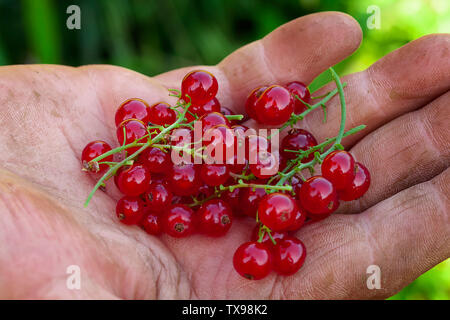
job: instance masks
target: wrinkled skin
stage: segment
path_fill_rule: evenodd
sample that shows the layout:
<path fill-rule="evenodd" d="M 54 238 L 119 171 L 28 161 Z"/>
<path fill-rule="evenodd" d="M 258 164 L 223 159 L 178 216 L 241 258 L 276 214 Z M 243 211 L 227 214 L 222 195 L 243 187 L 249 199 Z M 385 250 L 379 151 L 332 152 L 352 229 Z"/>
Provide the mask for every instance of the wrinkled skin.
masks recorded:
<path fill-rule="evenodd" d="M 129 97 L 139 97 L 151 103 L 159 101 L 175 102 L 167 94 L 166 88 L 178 88 L 183 75 L 194 67 L 177 70 L 152 78 L 122 68 L 110 66 L 86 66 L 78 68 L 38 65 L 0 67 L 0 160 L 0 298 L 123 298 L 127 299 L 184 298 L 286 299 L 309 298 L 385 298 L 397 292 L 420 275 L 450 255 L 450 172 L 448 168 L 450 161 L 450 34 L 425 36 L 391 53 L 364 71 L 344 77 L 348 107 L 347 129 L 360 124 L 368 124 L 367 130 L 345 139 L 344 144 L 372 172 L 372 187 L 362 199 L 341 206 L 338 213 L 323 221 L 305 227 L 296 234 L 306 245 L 309 254 L 302 269 L 292 277 L 280 277 L 274 273 L 259 282 L 242 279 L 233 269 L 232 256 L 239 244 L 249 239 L 253 224 L 251 220 L 237 220 L 226 237 L 212 241 L 198 234 L 187 239 L 159 238 L 150 236 L 137 227 L 126 227 L 117 222 L 114 211 L 118 195 L 109 183 L 107 193 L 98 192 L 87 209 L 82 205 L 94 182 L 93 178 L 80 170 L 80 153 L 86 143 L 95 139 L 103 139 L 115 146 L 114 113 L 120 103 Z M 321 72 L 349 55 L 358 48 L 362 35 L 358 24 L 349 16 L 337 13 L 320 13 L 300 18 L 280 27 L 263 39 L 241 48 L 213 67 L 203 67 L 215 74 L 219 82 L 219 98 L 222 104 L 242 113 L 246 96 L 255 86 L 299 80 L 308 83 Z M 313 112 L 301 125 L 312 132 L 319 141 L 337 134 L 340 114 L 338 97 L 329 102 L 328 123 L 322 125 L 322 111 Z M 70 264 L 81 267 L 81 290 L 68 290 L 66 269 Z M 374 264 L 381 268 L 381 290 L 368 290 L 366 284 L 368 266 Z M 320 95 L 330 89 L 331 85 L 315 94 Z"/>

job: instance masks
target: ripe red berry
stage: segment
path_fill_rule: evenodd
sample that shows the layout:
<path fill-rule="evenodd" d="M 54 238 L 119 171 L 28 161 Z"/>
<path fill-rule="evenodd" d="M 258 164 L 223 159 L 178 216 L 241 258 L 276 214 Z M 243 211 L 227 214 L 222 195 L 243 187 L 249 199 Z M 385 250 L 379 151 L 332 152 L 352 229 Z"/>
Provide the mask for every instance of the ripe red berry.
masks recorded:
<path fill-rule="evenodd" d="M 270 229 L 274 231 L 282 231 L 286 230 L 291 227 L 295 220 L 298 208 L 294 199 L 290 196 L 286 194 L 282 193 L 273 193 L 265 196 L 260 202 L 258 208 L 258 217 L 261 222 Z"/>
<path fill-rule="evenodd" d="M 219 112 L 226 116 L 229 115 L 235 115 L 235 113 L 228 108 L 226 107 L 221 107 L 219 111 L 217 112 Z M 231 125 L 235 125 L 242 121 L 244 121 L 244 119 L 243 119 L 239 121 L 237 120 L 232 120 L 230 121 Z"/>
<path fill-rule="evenodd" d="M 273 85 L 268 88 L 264 91 L 256 102 L 255 106 L 255 110 L 257 113 L 257 121 L 262 124 L 278 126 L 283 124 L 289 120 L 294 110 L 294 102 L 288 90 L 282 87 L 277 85 Z"/>
<path fill-rule="evenodd" d="M 247 98 L 245 105 L 246 112 L 250 118 L 257 120 L 258 112 L 257 114 L 256 107 L 256 102 L 263 93 L 268 87 L 266 86 L 260 86 L 262 87 L 255 88 L 250 94 Z"/>
<path fill-rule="evenodd" d="M 321 167 L 322 175 L 332 183 L 336 190 L 342 190 L 351 185 L 351 184 L 355 177 L 355 162 L 352 155 L 346 151 L 342 150 L 336 150 L 327 155 L 323 161 Z"/>
<path fill-rule="evenodd" d="M 232 223 L 232 212 L 230 206 L 222 200 L 216 199 L 205 202 L 196 213 L 197 216 L 199 229 L 205 234 L 210 236 L 214 236 L 218 237 L 226 234 L 230 228 Z"/>
<path fill-rule="evenodd" d="M 200 171 L 198 166 L 193 164 L 181 164 L 177 165 L 174 165 L 168 175 L 168 179 L 170 187 L 172 191 L 176 195 L 185 196 L 192 195 L 196 194 L 201 185 L 200 173 L 198 172 Z"/>
<path fill-rule="evenodd" d="M 142 200 L 138 197 L 132 196 L 125 196 L 117 202 L 116 209 L 116 214 L 121 222 L 127 225 L 133 225 L 139 223 L 143 217 L 144 213 L 144 204 Z"/>
<path fill-rule="evenodd" d="M 181 88 L 182 97 L 186 102 L 190 102 L 194 105 L 202 105 L 206 103 L 216 96 L 218 89 L 218 83 L 216 78 L 210 73 L 206 71 L 202 70 L 197 70 L 191 72 L 186 75 L 182 81 Z M 189 96 L 191 100 L 185 96 Z"/>
<path fill-rule="evenodd" d="M 217 98 L 214 97 L 213 99 L 202 105 L 192 105 L 189 107 L 189 111 L 186 115 L 187 122 L 192 122 L 195 118 L 193 115 L 200 117 L 206 114 L 213 112 L 221 112 L 221 107 L 220 103 Z"/>
<path fill-rule="evenodd" d="M 156 125 L 169 125 L 175 122 L 177 117 L 176 114 L 175 110 L 171 109 L 170 105 L 166 103 L 162 102 L 160 102 L 155 104 L 149 108 L 149 114 L 148 118 L 150 123 Z"/>
<path fill-rule="evenodd" d="M 277 243 L 288 236 L 288 232 L 283 232 L 271 231 L 271 236 L 275 241 Z M 275 246 L 272 241 L 268 233 L 264 232 L 261 243 L 266 244 L 272 250 Z M 250 240 L 254 241 L 258 241 L 260 237 L 259 236 L 259 229 L 260 229 L 259 225 L 256 225 L 253 230 L 252 233 L 251 238 Z"/>
<path fill-rule="evenodd" d="M 162 227 L 161 218 L 159 214 L 148 211 L 146 216 L 141 220 L 140 224 L 141 226 L 148 234 L 153 235 L 160 235 L 162 232 Z"/>
<path fill-rule="evenodd" d="M 113 149 L 105 142 L 100 140 L 96 140 L 91 142 L 86 145 L 82 152 L 81 157 L 81 161 L 84 168 L 89 171 L 94 172 L 98 172 L 103 173 L 109 168 L 107 164 L 93 165 L 89 164 L 90 161 L 103 154 Z M 113 155 L 110 155 L 99 161 L 101 162 L 106 161 L 104 162 L 109 162 L 113 161 Z"/>
<path fill-rule="evenodd" d="M 123 194 L 130 196 L 137 196 L 143 194 L 148 188 L 151 181 L 151 175 L 149 170 L 144 166 L 139 164 L 135 164 L 119 171 L 115 180 L 118 188 Z"/>
<path fill-rule="evenodd" d="M 129 144 L 140 138 L 141 138 L 147 134 L 146 126 L 142 121 L 135 119 L 128 119 L 121 123 L 118 127 L 116 131 L 118 141 L 120 145 Z M 135 152 L 142 147 L 136 146 L 138 147 L 133 147 L 126 149 L 127 153 L 131 154 Z M 142 139 L 141 142 L 145 143 L 145 139 Z M 124 134 L 124 127 L 125 129 L 125 137 Z M 125 139 L 125 144 L 124 142 Z"/>
<path fill-rule="evenodd" d="M 309 104 L 311 101 L 310 93 L 308 89 L 305 84 L 299 81 L 294 81 L 289 83 L 285 86 L 286 88 L 291 94 L 293 98 L 294 102 L 294 112 L 295 114 L 299 114 L 307 110 L 307 106 L 301 101 L 294 96 L 298 96 L 300 99 Z"/>
<path fill-rule="evenodd" d="M 279 169 L 279 157 L 277 153 L 263 152 L 258 152 L 257 159 L 256 163 L 250 163 L 249 167 L 251 172 L 258 178 L 265 179 L 269 178 L 278 173 Z"/>
<path fill-rule="evenodd" d="M 240 197 L 241 209 L 242 214 L 255 218 L 259 203 L 266 194 L 265 189 L 261 188 L 243 188 L 240 193 Z M 257 181 L 253 183 L 258 183 Z"/>
<path fill-rule="evenodd" d="M 147 103 L 143 100 L 135 98 L 129 99 L 122 103 L 120 107 L 117 110 L 115 116 L 115 121 L 116 127 L 120 125 L 123 121 L 130 119 L 137 119 L 141 121 L 147 125 L 149 121 L 148 114 L 149 116 L 149 107 Z"/>
<path fill-rule="evenodd" d="M 271 272 L 272 268 L 272 256 L 270 250 L 268 246 L 264 244 L 252 241 L 251 242 L 247 242 L 241 245 L 236 251 L 233 258 L 233 264 L 235 269 L 239 274 L 247 279 L 252 280 L 257 280 L 261 279 L 265 277 Z"/>
<path fill-rule="evenodd" d="M 229 179 L 230 175 L 227 165 L 223 164 L 205 164 L 201 166 L 200 174 L 201 180 L 209 186 L 218 186 L 223 184 Z"/>
<path fill-rule="evenodd" d="M 363 196 L 369 188 L 371 179 L 369 170 L 365 166 L 360 163 L 355 163 L 355 176 L 353 180 L 350 185 L 349 185 L 344 189 L 339 191 L 339 198 L 345 201 L 350 201 L 355 200 Z"/>
<path fill-rule="evenodd" d="M 170 169 L 172 164 L 171 161 L 171 152 L 165 152 L 158 148 L 154 147 L 149 147 L 151 148 L 145 149 L 139 156 L 139 160 L 137 160 L 148 168 L 150 172 L 159 173 L 167 173 Z"/>
<path fill-rule="evenodd" d="M 273 267 L 276 272 L 280 274 L 285 276 L 294 274 L 300 269 L 304 262 L 306 257 L 306 248 L 302 241 L 294 237 L 289 236 L 279 242 L 275 247 L 273 251 Z"/>
<path fill-rule="evenodd" d="M 309 132 L 305 130 L 301 129 L 292 129 L 288 134 L 288 135 L 283 138 L 281 145 L 281 152 L 280 152 L 282 156 L 288 159 L 294 159 L 299 155 L 296 153 L 284 151 L 287 150 L 301 150 L 305 151 L 312 147 L 317 145 L 317 142 L 314 136 Z M 305 163 L 311 161 L 314 157 L 313 153 L 306 158 L 302 159 L 301 163 Z"/>
<path fill-rule="evenodd" d="M 226 127 L 230 127 L 230 122 L 220 113 L 216 112 L 212 112 L 202 116 L 199 120 L 200 122 L 201 120 L 202 128 L 202 132 L 204 133 L 208 130 L 214 127 L 221 125 L 225 125 Z"/>
<path fill-rule="evenodd" d="M 228 127 L 224 125 L 218 125 L 205 131 L 203 137 L 203 146 L 206 147 L 204 153 L 208 158 L 208 162 L 220 164 L 227 163 L 231 160 L 234 155 L 234 142 L 235 144 L 234 136 L 234 132 Z"/>
<path fill-rule="evenodd" d="M 291 225 L 291 226 L 287 228 L 287 231 L 296 231 L 300 229 L 304 224 L 307 216 L 307 212 L 297 203 L 298 210 L 296 212 L 294 221 Z"/>
<path fill-rule="evenodd" d="M 232 210 L 234 215 L 242 215 L 240 205 L 240 193 L 242 189 L 241 188 L 237 188 L 232 191 L 228 190 L 222 193 L 221 198 L 222 199 L 230 206 Z"/>
<path fill-rule="evenodd" d="M 169 189 L 167 185 L 160 183 L 152 183 L 149 187 L 145 194 L 145 200 L 146 204 L 151 212 L 160 212 L 167 208 L 171 204 L 172 200 L 172 193 Z"/>
<path fill-rule="evenodd" d="M 302 207 L 306 209 L 310 214 L 316 214 L 320 215 L 332 213 L 337 207 L 338 203 L 338 198 L 337 193 L 334 187 L 330 181 L 321 176 L 315 176 L 310 178 L 305 181 L 300 189 L 300 196 L 299 196 Z"/>
<path fill-rule="evenodd" d="M 165 233 L 171 236 L 180 238 L 181 237 L 185 237 L 193 233 L 195 225 L 194 222 L 194 213 L 192 209 L 185 205 L 181 204 L 172 205 L 161 217 L 163 229 Z"/>

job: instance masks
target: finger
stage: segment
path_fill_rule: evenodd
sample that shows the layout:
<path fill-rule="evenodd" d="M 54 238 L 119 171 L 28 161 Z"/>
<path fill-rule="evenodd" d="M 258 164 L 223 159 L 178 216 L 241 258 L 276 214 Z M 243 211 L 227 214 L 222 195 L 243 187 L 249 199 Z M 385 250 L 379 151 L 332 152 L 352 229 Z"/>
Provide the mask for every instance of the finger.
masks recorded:
<path fill-rule="evenodd" d="M 236 51 L 227 57 L 216 67 L 202 67 L 212 72 L 219 79 L 219 99 L 223 105 L 232 106 L 236 112 L 243 113 L 245 100 L 248 95 L 255 87 L 267 84 L 283 84 L 290 81 L 297 80 L 308 83 L 328 67 L 342 60 L 358 48 L 361 40 L 361 30 L 357 22 L 351 17 L 343 13 L 331 12 L 323 12 L 305 16 L 292 21 L 280 27 L 262 39 L 249 44 Z M 176 70 L 156 77 L 170 87 L 179 88 L 183 77 L 188 71 L 199 68 L 198 66 Z"/>
<path fill-rule="evenodd" d="M 391 296 L 423 273 L 450 256 L 450 200 L 448 196 L 450 192 L 450 168 L 432 180 L 418 185 L 401 192 L 369 209 L 361 215 L 335 215 L 326 220 L 306 227 L 297 234 L 304 242 L 309 251 L 304 265 L 294 278 L 280 278 L 274 288 L 274 298 L 316 298 L 341 299 L 385 298 Z M 381 289 L 369 290 L 367 284 L 368 277 L 367 268 L 373 264 L 380 268 L 380 279 Z"/>
<path fill-rule="evenodd" d="M 351 213 L 360 212 L 377 203 L 409 187 L 422 182 L 427 181 L 443 171 L 450 166 L 450 114 L 448 110 L 450 99 L 450 91 L 449 91 L 423 108 L 404 115 L 392 121 L 373 132 L 360 141 L 351 149 L 351 153 L 372 172 L 371 179 L 371 185 L 367 193 L 360 200 L 349 202 L 342 202 L 338 212 L 345 213 Z"/>
<path fill-rule="evenodd" d="M 368 127 L 358 134 L 347 137 L 344 141 L 346 146 L 350 146 L 361 138 L 382 125 L 401 115 L 419 108 L 444 93 L 450 89 L 450 34 L 436 34 L 420 38 L 391 53 L 374 64 L 366 70 L 362 72 L 343 77 L 342 81 L 347 83 L 345 90 L 347 105 L 347 115 L 346 128 L 348 129 L 365 123 Z M 299 125 L 310 129 L 319 140 L 336 135 L 340 124 L 340 106 L 339 99 L 336 95 L 327 105 L 327 121 L 325 126 L 323 122 L 323 110 L 317 110 L 309 115 Z M 332 89 L 335 84 L 329 84 L 314 95 L 319 95 Z"/>

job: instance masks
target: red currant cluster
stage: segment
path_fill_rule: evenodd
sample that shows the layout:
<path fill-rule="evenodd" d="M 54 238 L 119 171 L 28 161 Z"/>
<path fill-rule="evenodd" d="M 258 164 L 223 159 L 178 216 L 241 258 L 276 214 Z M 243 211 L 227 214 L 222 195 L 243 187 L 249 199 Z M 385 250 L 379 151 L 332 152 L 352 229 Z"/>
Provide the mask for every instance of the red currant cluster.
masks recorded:
<path fill-rule="evenodd" d="M 338 135 L 319 144 L 310 132 L 300 129 L 291 129 L 281 142 L 281 151 L 277 150 L 278 141 L 273 144 L 273 136 L 261 135 L 241 124 L 243 117 L 222 106 L 217 98 L 218 82 L 210 72 L 199 70 L 191 72 L 184 77 L 180 91 L 171 89 L 171 96 L 179 98 L 175 106 L 160 101 L 152 106 L 139 99 L 126 100 L 117 111 L 115 117 L 117 139 L 120 146 L 114 149 L 104 141 L 93 141 L 84 148 L 81 158 L 84 170 L 102 175 L 86 201 L 86 206 L 97 189 L 106 187 L 105 181 L 113 177 L 116 186 L 124 196 L 117 202 L 116 213 L 119 220 L 126 225 L 138 225 L 151 235 L 167 234 L 174 237 L 185 237 L 195 232 L 216 237 L 223 236 L 229 231 L 234 218 L 252 217 L 257 222 L 249 242 L 243 244 L 235 251 L 233 262 L 237 272 L 248 279 L 262 279 L 273 270 L 283 275 L 291 275 L 298 271 L 306 257 L 305 245 L 292 234 L 309 221 L 313 222 L 326 218 L 338 208 L 340 200 L 349 201 L 359 198 L 367 191 L 370 183 L 370 174 L 362 164 L 355 162 L 351 154 L 345 151 L 340 143 L 343 137 L 362 130 L 364 125 L 345 132 L 345 103 L 342 83 L 331 68 L 337 87 L 314 104 L 307 87 L 302 82 L 292 82 L 284 86 L 276 85 L 259 87 L 250 94 L 245 105 L 247 114 L 260 124 L 279 127 L 271 130 L 277 133 L 303 119 L 308 113 L 320 107 L 326 112 L 325 103 L 338 93 L 341 101 L 342 122 Z M 305 179 L 303 169 L 309 169 L 312 177 Z M 314 175 L 317 164 L 321 165 L 321 175 Z"/>

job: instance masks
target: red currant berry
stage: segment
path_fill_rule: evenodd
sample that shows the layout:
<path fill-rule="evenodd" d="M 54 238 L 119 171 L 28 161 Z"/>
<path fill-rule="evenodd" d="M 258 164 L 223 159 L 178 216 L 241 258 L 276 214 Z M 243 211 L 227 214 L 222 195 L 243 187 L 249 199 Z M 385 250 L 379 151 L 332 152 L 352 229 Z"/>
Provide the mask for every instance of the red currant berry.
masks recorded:
<path fill-rule="evenodd" d="M 202 127 L 202 132 L 204 133 L 208 130 L 214 127 L 221 125 L 225 125 L 226 127 L 230 127 L 230 122 L 221 114 L 217 112 L 213 112 L 202 116 L 202 117 L 198 120 L 201 121 Z"/>
<path fill-rule="evenodd" d="M 258 159 L 258 154 L 266 152 L 270 152 L 271 148 L 270 143 L 266 138 L 262 136 L 250 135 L 246 140 L 245 150 L 246 154 L 246 159 L 250 162 L 248 163 L 253 164 L 257 163 Z"/>
<path fill-rule="evenodd" d="M 257 121 L 262 124 L 269 125 L 278 126 L 283 124 L 289 120 L 294 110 L 294 102 L 288 90 L 278 85 L 273 85 L 275 86 L 271 86 L 264 91 L 256 102 L 255 108 L 257 113 Z"/>
<path fill-rule="evenodd" d="M 138 224 L 142 220 L 144 213 L 144 204 L 142 200 L 138 197 L 132 196 L 125 196 L 117 202 L 116 209 L 116 214 L 121 222 L 127 225 L 131 225 Z"/>
<path fill-rule="evenodd" d="M 361 197 L 365 194 L 368 189 L 370 185 L 371 178 L 369 170 L 363 165 L 360 163 L 355 163 L 355 176 L 351 184 L 344 189 L 339 191 L 339 198 L 345 201 L 350 201 L 355 200 Z"/>
<path fill-rule="evenodd" d="M 245 105 L 246 112 L 250 118 L 257 120 L 258 112 L 257 114 L 256 107 L 256 102 L 267 88 L 269 87 L 265 86 L 260 86 L 262 87 L 255 88 L 250 94 L 247 98 Z"/>
<path fill-rule="evenodd" d="M 145 201 L 148 207 L 151 212 L 160 212 L 167 208 L 171 204 L 172 200 L 172 193 L 169 189 L 167 185 L 159 183 L 151 183 L 145 195 Z"/>
<path fill-rule="evenodd" d="M 247 242 L 241 245 L 236 251 L 233 258 L 233 264 L 235 269 L 239 274 L 247 279 L 252 280 L 257 280 L 261 279 L 265 277 L 271 272 L 272 268 L 272 255 L 268 246 L 264 244 L 252 241 L 251 242 Z"/>
<path fill-rule="evenodd" d="M 123 121 L 130 119 L 136 119 L 141 121 L 145 124 L 148 124 L 149 120 L 148 116 L 149 114 L 149 107 L 147 103 L 143 100 L 135 98 L 129 99 L 122 103 L 120 107 L 117 110 L 115 116 L 115 121 L 116 127 L 120 125 Z"/>
<path fill-rule="evenodd" d="M 203 144 L 206 148 L 204 153 L 208 158 L 212 162 L 220 164 L 227 163 L 229 158 L 231 160 L 234 155 L 234 132 L 228 127 L 224 125 L 218 125 L 209 129 L 204 133 L 203 138 Z"/>
<path fill-rule="evenodd" d="M 118 141 L 120 145 L 129 144 L 136 140 L 141 138 L 147 134 L 146 126 L 142 121 L 135 119 L 128 119 L 120 124 L 116 131 Z M 135 152 L 142 147 L 136 146 L 138 147 L 133 147 L 126 149 L 127 153 L 131 154 Z M 141 142 L 145 142 L 143 138 Z M 125 137 L 124 134 L 124 127 L 125 129 Z"/>
<path fill-rule="evenodd" d="M 200 175 L 203 182 L 210 186 L 218 186 L 223 184 L 229 179 L 230 175 L 228 167 L 224 164 L 205 164 L 201 166 Z"/>
<path fill-rule="evenodd" d="M 139 160 L 137 160 L 148 168 L 150 172 L 159 173 L 165 173 L 169 171 L 171 167 L 172 162 L 171 161 L 171 156 L 170 152 L 165 152 L 158 148 L 152 147 L 145 149 L 139 156 Z"/>
<path fill-rule="evenodd" d="M 283 138 L 281 145 L 281 155 L 288 159 L 294 159 L 299 155 L 295 153 L 285 151 L 286 149 L 291 150 L 301 150 L 305 151 L 312 147 L 317 145 L 317 142 L 314 136 L 309 132 L 305 130 L 301 129 L 292 129 L 288 134 L 288 135 Z M 310 161 L 314 158 L 314 154 L 312 153 L 307 158 L 303 158 L 301 162 L 305 163 Z"/>
<path fill-rule="evenodd" d="M 229 115 L 235 115 L 235 113 L 228 108 L 226 107 L 221 107 L 219 112 L 226 116 Z M 241 121 L 233 120 L 232 120 L 229 122 L 233 125 L 235 125 Z M 241 120 L 242 121 L 245 119 Z"/>
<path fill-rule="evenodd" d="M 299 195 L 301 206 L 304 208 L 311 214 L 317 214 L 319 215 L 328 214 L 334 211 L 336 207 L 338 200 L 337 193 L 332 183 L 328 180 L 321 176 L 315 176 L 310 178 L 305 181 L 300 189 L 300 197 Z"/>
<path fill-rule="evenodd" d="M 228 191 L 223 192 L 221 198 L 222 199 L 231 207 L 234 215 L 243 215 L 239 212 L 241 212 L 240 203 L 240 194 L 241 188 L 237 188 L 232 191 L 226 190 Z"/>
<path fill-rule="evenodd" d="M 258 217 L 261 222 L 270 229 L 274 231 L 281 231 L 286 230 L 292 226 L 295 221 L 296 216 L 298 208 L 294 199 L 290 196 L 286 194 L 280 193 L 273 193 L 265 196 L 260 202 L 258 208 Z"/>
<path fill-rule="evenodd" d="M 192 121 L 196 119 L 193 115 L 200 117 L 206 114 L 214 112 L 221 112 L 221 107 L 220 103 L 217 98 L 214 98 L 202 105 L 191 105 L 189 108 L 189 112 L 186 114 L 187 122 L 191 122 Z"/>
<path fill-rule="evenodd" d="M 193 131 L 187 128 L 177 128 L 172 131 L 172 132 L 171 131 L 169 144 L 174 146 L 183 147 L 188 145 L 192 143 L 193 141 Z"/>
<path fill-rule="evenodd" d="M 97 140 L 98 141 L 93 141 L 87 144 L 83 150 L 81 156 L 81 161 L 84 168 L 89 171 L 94 172 L 99 172 L 101 173 L 106 171 L 109 167 L 105 164 L 95 165 L 97 164 L 89 164 L 90 161 L 103 154 L 111 150 L 110 145 L 103 141 Z M 113 161 L 113 155 L 110 155 L 99 161 L 100 162 L 104 161 L 109 162 Z"/>
<path fill-rule="evenodd" d="M 173 124 L 176 120 L 177 116 L 175 110 L 171 109 L 171 107 L 169 104 L 162 102 L 155 104 L 149 109 L 149 121 L 151 124 L 158 125 L 168 125 Z"/>
<path fill-rule="evenodd" d="M 291 94 L 293 98 L 294 102 L 294 112 L 295 114 L 299 114 L 307 110 L 307 106 L 301 101 L 305 102 L 309 104 L 311 101 L 310 93 L 308 89 L 304 83 L 298 81 L 294 81 L 289 83 L 285 86 L 286 88 Z M 296 98 L 297 95 L 302 101 Z"/>
<path fill-rule="evenodd" d="M 307 216 L 307 212 L 297 203 L 298 210 L 297 210 L 295 215 L 295 219 L 291 226 L 287 228 L 287 231 L 296 231 L 300 229 L 304 224 Z"/>
<path fill-rule="evenodd" d="M 168 179 L 170 187 L 173 193 L 177 195 L 183 196 L 187 196 L 196 194 L 201 186 L 200 171 L 198 166 L 193 164 L 181 164 L 177 165 L 174 165 L 168 175 Z"/>
<path fill-rule="evenodd" d="M 283 232 L 271 231 L 270 235 L 275 241 L 277 245 L 280 241 L 288 236 L 288 232 Z M 272 250 L 275 246 L 267 232 L 264 232 L 261 243 L 266 244 Z M 253 241 L 258 241 L 260 237 L 259 234 L 260 225 L 256 225 L 252 232 L 251 239 Z"/>
<path fill-rule="evenodd" d="M 149 234 L 152 235 L 160 235 L 162 232 L 162 228 L 161 217 L 157 214 L 152 212 L 148 212 L 148 213 L 143 219 L 140 223 L 142 228 Z"/>
<path fill-rule="evenodd" d="M 276 272 L 282 275 L 288 276 L 296 273 L 300 269 L 304 262 L 306 257 L 306 248 L 302 241 L 294 237 L 289 236 L 279 242 L 275 247 L 273 251 L 273 267 Z"/>
<path fill-rule="evenodd" d="M 222 236 L 226 234 L 230 228 L 232 223 L 232 212 L 230 206 L 222 200 L 216 199 L 205 202 L 196 213 L 198 220 L 199 229 L 205 234 L 211 236 Z"/>
<path fill-rule="evenodd" d="M 118 173 L 116 181 L 116 184 L 119 190 L 124 194 L 130 196 L 137 196 L 143 194 L 148 188 L 151 181 L 151 176 L 150 172 L 146 167 L 139 164 L 135 164 L 126 168 L 125 168 Z"/>
<path fill-rule="evenodd" d="M 261 188 L 244 188 L 241 192 L 240 198 L 241 208 L 241 212 L 245 215 L 255 218 L 258 208 L 258 206 L 261 200 L 266 194 L 265 189 Z"/>
<path fill-rule="evenodd" d="M 206 103 L 216 96 L 218 89 L 218 83 L 216 78 L 210 73 L 206 71 L 202 70 L 197 70 L 191 72 L 186 75 L 182 81 L 181 88 L 182 97 L 186 102 L 190 101 L 192 105 L 202 105 Z"/>
<path fill-rule="evenodd" d="M 351 184 L 355 177 L 355 162 L 351 154 L 346 151 L 340 150 L 336 150 L 327 155 L 323 161 L 321 167 L 322 175 L 331 182 L 334 186 L 336 190 L 340 190 L 344 189 Z"/>
<path fill-rule="evenodd" d="M 279 158 L 277 153 L 264 152 L 260 152 L 257 157 L 257 161 L 252 165 L 251 161 L 249 166 L 250 170 L 256 177 L 261 179 L 265 179 L 269 178 L 278 173 L 279 169 Z"/>
<path fill-rule="evenodd" d="M 194 213 L 192 209 L 185 205 L 181 204 L 176 204 L 178 205 L 173 205 L 162 215 L 161 219 L 164 232 L 171 236 L 176 237 L 185 237 L 193 233 L 195 225 L 194 222 Z"/>

